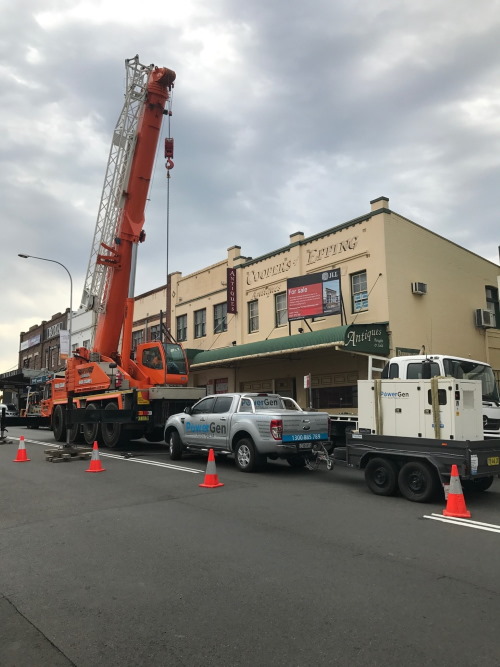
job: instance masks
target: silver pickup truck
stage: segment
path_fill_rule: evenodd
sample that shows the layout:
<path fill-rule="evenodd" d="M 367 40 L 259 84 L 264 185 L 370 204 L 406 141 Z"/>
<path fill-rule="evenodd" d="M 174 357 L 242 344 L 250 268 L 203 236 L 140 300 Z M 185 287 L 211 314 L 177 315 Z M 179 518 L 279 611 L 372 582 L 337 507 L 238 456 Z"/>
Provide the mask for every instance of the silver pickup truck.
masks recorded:
<path fill-rule="evenodd" d="M 261 467 L 268 459 L 286 459 L 291 466 L 304 467 L 314 445 L 318 443 L 326 444 L 329 438 L 328 431 L 329 417 L 327 413 L 304 411 L 291 399 L 265 393 L 231 393 L 207 396 L 181 413 L 170 416 L 165 426 L 165 440 L 169 447 L 171 460 L 181 459 L 184 451 L 206 451 L 212 448 L 215 453 L 234 455 L 237 467 L 243 472 L 251 472 Z"/>

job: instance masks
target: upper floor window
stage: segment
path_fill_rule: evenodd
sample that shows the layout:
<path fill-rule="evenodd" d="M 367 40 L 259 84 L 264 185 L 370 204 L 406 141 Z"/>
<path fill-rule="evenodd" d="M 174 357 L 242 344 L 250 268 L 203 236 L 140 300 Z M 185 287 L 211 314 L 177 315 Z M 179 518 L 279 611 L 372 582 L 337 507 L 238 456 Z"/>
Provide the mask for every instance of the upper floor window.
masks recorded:
<path fill-rule="evenodd" d="M 227 302 L 223 302 L 225 303 L 218 304 L 214 306 L 214 333 L 221 333 L 227 330 Z"/>
<path fill-rule="evenodd" d="M 248 318 L 249 324 L 248 329 L 249 333 L 255 332 L 259 330 L 258 300 L 248 302 Z"/>
<path fill-rule="evenodd" d="M 177 341 L 187 341 L 187 314 L 176 317 L 176 337 Z"/>
<path fill-rule="evenodd" d="M 140 329 L 142 330 L 137 330 L 132 332 L 132 349 L 136 349 L 138 344 L 144 342 L 144 330 Z"/>
<path fill-rule="evenodd" d="M 287 300 L 286 292 L 282 292 L 275 295 L 275 326 L 278 327 L 284 325 L 288 323 Z"/>
<path fill-rule="evenodd" d="M 194 312 L 194 337 L 198 338 L 206 336 L 206 309 L 202 309 Z"/>
<path fill-rule="evenodd" d="M 494 287 L 486 286 L 486 302 L 487 310 L 491 312 L 493 316 L 493 324 L 495 328 L 499 328 L 500 320 L 500 313 L 499 302 L 498 289 Z"/>
<path fill-rule="evenodd" d="M 150 327 L 150 341 L 159 341 L 161 336 L 160 335 L 160 325 L 158 324 Z"/>
<path fill-rule="evenodd" d="M 365 270 L 351 275 L 351 287 L 352 309 L 352 313 L 363 311 L 368 309 L 367 275 Z"/>

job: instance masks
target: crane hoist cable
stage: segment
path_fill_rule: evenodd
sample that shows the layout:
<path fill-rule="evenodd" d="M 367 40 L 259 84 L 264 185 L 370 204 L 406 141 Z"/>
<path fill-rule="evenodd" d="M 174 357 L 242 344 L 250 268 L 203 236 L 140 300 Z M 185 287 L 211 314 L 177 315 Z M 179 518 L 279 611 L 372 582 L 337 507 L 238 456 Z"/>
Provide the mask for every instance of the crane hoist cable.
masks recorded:
<path fill-rule="evenodd" d="M 169 307 L 169 240 L 170 218 L 170 181 L 171 175 L 170 173 L 174 166 L 173 158 L 174 154 L 174 141 L 171 135 L 171 125 L 172 107 L 173 89 L 167 102 L 167 106 L 165 113 L 167 116 L 167 132 L 168 136 L 165 139 L 165 145 L 164 156 L 166 160 L 165 165 L 167 172 L 166 176 L 167 180 L 166 224 L 166 287 L 166 307 L 165 312 L 168 313 Z M 167 331 L 168 335 L 171 332 Z"/>

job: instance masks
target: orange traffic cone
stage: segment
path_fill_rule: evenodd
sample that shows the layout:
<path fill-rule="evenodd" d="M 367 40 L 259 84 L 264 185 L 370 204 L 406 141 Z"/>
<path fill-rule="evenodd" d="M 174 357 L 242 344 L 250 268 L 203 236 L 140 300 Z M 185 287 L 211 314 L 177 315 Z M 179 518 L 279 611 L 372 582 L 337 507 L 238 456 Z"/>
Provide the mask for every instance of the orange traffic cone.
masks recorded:
<path fill-rule="evenodd" d="M 85 472 L 101 472 L 106 470 L 103 468 L 100 460 L 97 441 L 94 441 L 93 447 L 92 454 L 89 467 Z"/>
<path fill-rule="evenodd" d="M 208 460 L 205 478 L 203 483 L 199 484 L 200 487 L 210 488 L 214 488 L 224 486 L 224 484 L 219 482 L 217 473 L 216 472 L 215 458 L 213 449 L 210 449 L 209 452 Z"/>
<path fill-rule="evenodd" d="M 24 436 L 20 436 L 19 445 L 17 453 L 16 459 L 13 460 L 13 462 L 27 462 L 31 460 L 27 456 L 26 448 L 25 447 Z"/>
<path fill-rule="evenodd" d="M 458 472 L 457 465 L 453 464 L 451 470 L 450 484 L 449 489 L 446 508 L 442 513 L 445 516 L 461 518 L 471 518 L 471 513 L 467 510 Z"/>

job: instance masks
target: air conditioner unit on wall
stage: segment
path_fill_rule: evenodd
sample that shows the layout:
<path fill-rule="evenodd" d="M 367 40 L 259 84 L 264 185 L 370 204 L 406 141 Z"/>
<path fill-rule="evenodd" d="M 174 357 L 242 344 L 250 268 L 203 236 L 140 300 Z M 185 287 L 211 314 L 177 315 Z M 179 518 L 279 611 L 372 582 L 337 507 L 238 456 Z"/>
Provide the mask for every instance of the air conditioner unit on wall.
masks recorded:
<path fill-rule="evenodd" d="M 476 327 L 487 328 L 491 328 L 495 326 L 494 318 L 494 314 L 488 310 L 476 309 L 475 312 L 475 321 Z"/>
<path fill-rule="evenodd" d="M 427 294 L 427 284 L 420 282 L 412 282 L 411 285 L 411 289 L 413 294 L 416 294 L 423 295 Z"/>

